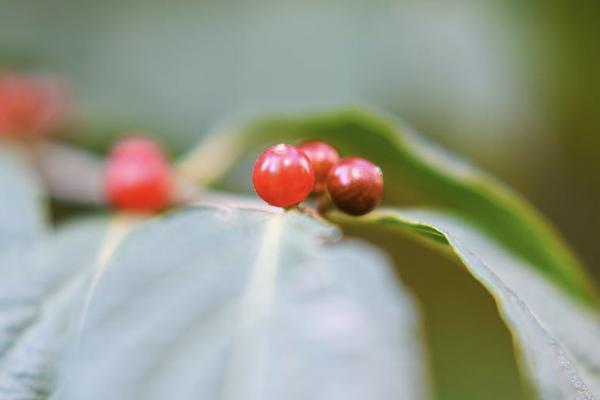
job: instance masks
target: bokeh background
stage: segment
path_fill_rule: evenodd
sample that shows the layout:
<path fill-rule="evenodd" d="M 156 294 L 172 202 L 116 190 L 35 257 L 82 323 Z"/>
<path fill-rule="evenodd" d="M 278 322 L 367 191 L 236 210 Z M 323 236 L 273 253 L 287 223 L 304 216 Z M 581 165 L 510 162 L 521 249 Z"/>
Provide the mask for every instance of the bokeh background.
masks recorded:
<path fill-rule="evenodd" d="M 231 1 L 49 0 L 0 0 L 0 65 L 8 68 L 48 70 L 61 76 L 72 88 L 80 118 L 80 131 L 74 140 L 100 151 L 128 129 L 146 129 L 160 136 L 174 154 L 185 151 L 216 124 L 241 113 L 330 106 L 351 103 L 368 103 L 403 117 L 427 136 L 488 169 L 519 191 L 550 217 L 600 281 L 600 251 L 596 232 L 600 219 L 600 1 L 571 1 L 457 0 L 453 1 L 259 0 Z M 405 238 L 399 247 L 387 237 L 354 232 L 388 249 L 400 272 L 422 304 L 432 367 L 432 388 L 439 399 L 516 399 L 524 396 L 510 348 L 510 339 L 488 295 L 455 265 Z"/>

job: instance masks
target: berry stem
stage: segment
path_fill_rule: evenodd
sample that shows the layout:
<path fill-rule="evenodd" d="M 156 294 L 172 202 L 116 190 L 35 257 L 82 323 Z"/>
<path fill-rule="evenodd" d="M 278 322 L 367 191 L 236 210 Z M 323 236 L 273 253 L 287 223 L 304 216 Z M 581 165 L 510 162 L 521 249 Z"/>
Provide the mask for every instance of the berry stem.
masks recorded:
<path fill-rule="evenodd" d="M 321 215 L 318 211 L 318 210 L 311 206 L 305 205 L 306 204 L 301 204 L 297 206 L 297 210 L 303 214 L 318 220 L 323 220 L 322 216 Z"/>
<path fill-rule="evenodd" d="M 39 141 L 32 147 L 32 152 L 34 164 L 50 196 L 58 199 L 93 205 L 101 205 L 105 203 L 102 185 L 102 161 L 93 155 L 68 145 L 53 141 Z"/>
<path fill-rule="evenodd" d="M 327 192 L 326 192 L 322 194 L 317 198 L 317 210 L 320 215 L 326 215 L 328 211 L 329 211 L 333 208 L 333 204 L 331 198 Z"/>

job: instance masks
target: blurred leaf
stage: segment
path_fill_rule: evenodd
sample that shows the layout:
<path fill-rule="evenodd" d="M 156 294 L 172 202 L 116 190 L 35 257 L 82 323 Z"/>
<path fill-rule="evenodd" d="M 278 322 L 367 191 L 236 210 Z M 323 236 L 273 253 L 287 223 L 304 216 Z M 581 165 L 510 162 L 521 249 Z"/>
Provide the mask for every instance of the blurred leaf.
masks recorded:
<path fill-rule="evenodd" d="M 0 397 L 36 399 L 198 399 L 305 399 L 426 398 L 423 358 L 418 337 L 418 323 L 411 299 L 399 289 L 384 257 L 367 245 L 356 242 L 331 242 L 338 238 L 335 228 L 298 214 L 210 208 L 191 209 L 144 224 L 128 235 L 114 253 L 105 248 L 115 248 L 114 234 L 99 222 L 68 228 L 49 241 L 24 254 L 4 255 L 0 273 L 0 327 L 2 348 L 0 355 Z"/>
<path fill-rule="evenodd" d="M 47 239 L 23 248 L 8 249 L 0 254 L 0 399 L 46 399 L 54 389 L 56 366 L 65 348 L 72 345 L 73 336 L 76 331 L 83 303 L 84 294 L 88 287 L 95 264 L 97 253 L 106 232 L 106 224 L 98 220 L 66 226 L 53 235 L 48 235 Z"/>
<path fill-rule="evenodd" d="M 469 272 L 486 287 L 495 298 L 502 316 L 513 334 L 517 350 L 520 355 L 523 370 L 529 378 L 530 383 L 541 399 L 593 399 L 600 394 L 600 350 L 597 345 L 600 334 L 600 313 L 592 311 L 569 298 L 550 281 L 526 261 L 514 255 L 507 249 L 464 220 L 444 213 L 424 210 L 405 210 L 381 209 L 363 218 L 353 219 L 341 216 L 341 221 L 359 224 L 365 223 L 383 225 L 411 232 L 446 246 L 461 260 Z"/>
<path fill-rule="evenodd" d="M 43 235 L 46 229 L 46 218 L 43 203 L 43 194 L 22 150 L 12 145 L 0 143 L 0 185 L 1 189 L 0 202 L 0 249 L 11 244 L 26 245 L 33 242 L 38 238 Z"/>
<path fill-rule="evenodd" d="M 256 211 L 196 209 L 153 222 L 132 233 L 116 252 L 96 290 L 79 344 L 66 365 L 66 373 L 59 399 L 197 399 L 336 399 L 394 398 L 415 399 L 424 398 L 423 367 L 419 344 L 415 338 L 416 320 L 410 299 L 399 291 L 384 259 L 369 247 L 358 243 L 322 244 L 336 237 L 333 228 L 293 213 L 277 214 Z"/>
<path fill-rule="evenodd" d="M 216 134 L 206 139 L 180 163 L 180 171 L 200 183 L 218 185 L 227 180 L 234 170 L 233 166 L 248 152 L 257 152 L 269 144 L 318 138 L 329 141 L 345 155 L 365 156 L 382 167 L 386 183 L 386 204 L 423 204 L 450 209 L 475 223 L 514 252 L 529 261 L 529 265 L 551 279 L 571 297 L 589 305 L 598 305 L 597 293 L 578 261 L 549 223 L 521 197 L 488 175 L 427 142 L 404 123 L 388 116 L 358 109 L 349 109 L 337 112 L 304 116 L 279 116 L 232 124 L 217 130 Z M 245 175 L 252 169 L 245 165 Z M 250 177 L 246 176 L 245 181 L 250 182 Z"/>

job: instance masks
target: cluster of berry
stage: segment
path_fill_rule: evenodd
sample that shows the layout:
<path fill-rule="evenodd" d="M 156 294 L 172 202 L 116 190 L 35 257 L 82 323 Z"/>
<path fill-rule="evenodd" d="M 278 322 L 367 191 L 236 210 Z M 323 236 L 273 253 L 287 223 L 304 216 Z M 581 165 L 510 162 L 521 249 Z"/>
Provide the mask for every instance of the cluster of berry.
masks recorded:
<path fill-rule="evenodd" d="M 383 193 L 383 179 L 381 169 L 367 160 L 357 157 L 340 158 L 338 152 L 330 145 L 321 141 L 309 141 L 297 147 L 289 144 L 280 144 L 270 147 L 261 154 L 254 165 L 253 182 L 256 192 L 263 200 L 272 205 L 282 207 L 291 207 L 305 200 L 311 192 L 318 196 L 329 196 L 335 205 L 344 212 L 355 216 L 367 214 L 380 203 Z"/>
<path fill-rule="evenodd" d="M 381 169 L 363 158 L 353 157 L 341 159 L 335 149 L 323 141 L 309 141 L 298 147 L 286 144 L 280 144 L 270 147 L 262 153 L 255 163 L 253 171 L 253 184 L 258 195 L 269 204 L 280 207 L 291 207 L 303 201 L 312 193 L 318 196 L 328 196 L 339 209 L 351 215 L 362 215 L 368 213 L 380 203 L 383 193 L 383 179 Z M 108 199 L 116 208 L 138 212 L 154 212 L 169 206 L 171 195 L 172 181 L 168 163 L 160 147 L 149 139 L 134 138 L 124 140 L 115 146 L 107 161 L 105 176 L 105 185 Z"/>
<path fill-rule="evenodd" d="M 253 183 L 257 193 L 263 200 L 272 205 L 287 208 L 298 204 L 306 199 L 311 192 L 323 199 L 331 200 L 341 210 L 352 215 L 363 215 L 375 208 L 381 200 L 383 192 L 383 181 L 381 169 L 366 160 L 356 157 L 340 159 L 338 152 L 328 144 L 321 141 L 310 141 L 298 146 L 279 144 L 268 148 L 256 161 L 253 172 Z M 106 161 L 104 177 L 105 194 L 108 202 L 118 209 L 136 212 L 151 213 L 159 211 L 169 206 L 173 196 L 173 180 L 169 164 L 160 147 L 152 140 L 140 138 L 123 139 L 114 148 Z M 42 75 L 7 73 L 0 73 L 0 136 L 15 136 L 29 138 L 64 128 L 70 120 L 69 103 L 64 87 L 55 79 Z"/>

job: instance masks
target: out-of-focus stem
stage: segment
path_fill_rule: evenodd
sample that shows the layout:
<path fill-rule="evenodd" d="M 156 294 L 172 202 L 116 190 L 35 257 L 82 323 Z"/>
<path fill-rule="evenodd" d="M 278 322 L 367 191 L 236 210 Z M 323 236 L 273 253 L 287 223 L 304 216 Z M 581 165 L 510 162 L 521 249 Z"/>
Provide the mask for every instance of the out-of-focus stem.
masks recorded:
<path fill-rule="evenodd" d="M 40 141 L 32 147 L 34 162 L 50 196 L 58 199 L 93 205 L 101 205 L 105 203 L 102 178 L 103 165 L 101 160 L 93 155 L 71 146 L 56 142 Z"/>
<path fill-rule="evenodd" d="M 317 212 L 321 215 L 325 215 L 333 208 L 333 204 L 330 195 L 326 192 L 324 192 L 318 197 L 317 202 Z"/>

